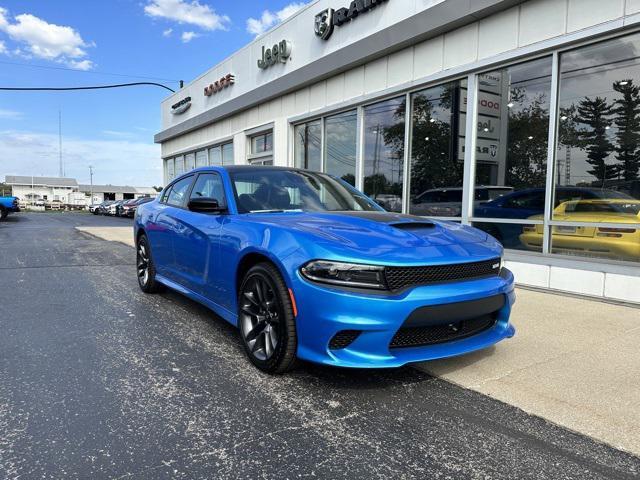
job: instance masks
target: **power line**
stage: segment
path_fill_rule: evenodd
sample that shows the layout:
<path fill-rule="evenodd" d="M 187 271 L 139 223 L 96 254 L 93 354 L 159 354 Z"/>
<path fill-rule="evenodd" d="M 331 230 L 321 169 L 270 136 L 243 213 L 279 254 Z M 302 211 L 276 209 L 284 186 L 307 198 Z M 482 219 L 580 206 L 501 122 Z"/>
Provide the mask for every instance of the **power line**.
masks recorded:
<path fill-rule="evenodd" d="M 152 80 L 164 81 L 168 82 L 179 83 L 180 80 L 171 79 L 139 75 L 133 75 L 99 71 L 91 70 L 91 71 L 55 66 L 40 65 L 6 61 L 0 61 L 0 64 L 13 65 L 31 68 L 35 68 L 66 71 L 89 74 L 111 76 Z"/>
<path fill-rule="evenodd" d="M 116 84 L 92 86 L 68 87 L 0 87 L 0 91 L 67 91 L 82 90 L 105 89 L 119 88 L 133 86 L 157 86 L 166 89 L 173 93 L 176 91 L 167 86 L 156 82 L 133 82 L 131 83 Z"/>

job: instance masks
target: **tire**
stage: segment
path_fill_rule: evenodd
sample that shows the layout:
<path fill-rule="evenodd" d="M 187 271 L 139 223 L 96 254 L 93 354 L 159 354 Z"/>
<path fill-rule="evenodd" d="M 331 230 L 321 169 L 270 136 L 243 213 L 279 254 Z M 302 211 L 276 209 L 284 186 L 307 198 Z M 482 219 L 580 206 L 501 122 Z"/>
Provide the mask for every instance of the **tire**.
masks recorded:
<path fill-rule="evenodd" d="M 0 208 L 0 221 L 5 220 L 8 215 L 8 211 L 4 208 Z"/>
<path fill-rule="evenodd" d="M 141 235 L 138 240 L 136 246 L 136 270 L 138 283 L 142 291 L 149 294 L 156 293 L 161 290 L 161 286 L 156 280 L 156 272 L 152 257 L 151 251 L 147 237 L 145 235 Z"/>
<path fill-rule="evenodd" d="M 288 289 L 276 267 L 269 263 L 264 262 L 254 266 L 247 272 L 240 286 L 238 297 L 238 325 L 247 356 L 252 363 L 259 369 L 270 374 L 282 374 L 294 368 L 296 361 L 297 339 L 295 318 L 292 303 Z"/>

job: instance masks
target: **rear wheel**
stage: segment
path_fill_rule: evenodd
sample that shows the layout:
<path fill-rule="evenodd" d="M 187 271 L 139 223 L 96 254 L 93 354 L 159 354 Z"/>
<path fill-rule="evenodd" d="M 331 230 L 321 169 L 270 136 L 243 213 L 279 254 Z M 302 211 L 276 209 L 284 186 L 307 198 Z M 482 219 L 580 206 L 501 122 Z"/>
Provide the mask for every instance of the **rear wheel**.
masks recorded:
<path fill-rule="evenodd" d="M 5 208 L 1 207 L 0 208 L 0 220 L 4 220 L 8 215 L 8 211 Z"/>
<path fill-rule="evenodd" d="M 138 283 L 143 292 L 148 293 L 157 293 L 160 289 L 160 284 L 155 280 L 156 273 L 147 237 L 145 235 L 141 235 L 138 240 L 136 251 L 136 263 Z"/>
<path fill-rule="evenodd" d="M 274 374 L 283 373 L 293 368 L 296 360 L 297 341 L 295 319 L 292 303 L 288 290 L 278 270 L 272 265 L 268 263 L 261 263 L 251 268 L 245 276 L 239 290 L 238 309 L 238 317 L 240 330 L 246 352 L 251 362 L 257 367 L 265 372 Z"/>

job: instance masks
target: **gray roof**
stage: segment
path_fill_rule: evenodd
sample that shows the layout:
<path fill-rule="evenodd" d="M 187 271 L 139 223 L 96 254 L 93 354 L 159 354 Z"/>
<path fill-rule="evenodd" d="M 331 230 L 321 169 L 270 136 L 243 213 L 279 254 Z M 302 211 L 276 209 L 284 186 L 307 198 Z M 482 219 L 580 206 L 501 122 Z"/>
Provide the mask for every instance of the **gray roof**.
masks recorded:
<path fill-rule="evenodd" d="M 5 183 L 11 185 L 41 185 L 59 187 L 78 187 L 77 181 L 72 178 L 55 177 L 21 176 L 15 176 L 7 175 L 5 178 Z"/>
<path fill-rule="evenodd" d="M 116 185 L 93 185 L 93 186 L 82 184 L 77 187 L 79 187 L 79 191 L 83 192 L 88 193 L 92 191 L 95 193 L 112 193 L 135 194 L 154 194 L 158 193 L 152 188 L 148 187 L 114 186 Z"/>

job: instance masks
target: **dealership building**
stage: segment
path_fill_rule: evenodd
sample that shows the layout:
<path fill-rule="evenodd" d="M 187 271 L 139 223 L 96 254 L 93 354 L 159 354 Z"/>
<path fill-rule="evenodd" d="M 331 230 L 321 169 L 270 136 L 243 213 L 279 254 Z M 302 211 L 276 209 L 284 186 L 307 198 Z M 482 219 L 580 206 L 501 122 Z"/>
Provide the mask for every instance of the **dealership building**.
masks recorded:
<path fill-rule="evenodd" d="M 623 301 L 640 303 L 640 0 L 355 0 L 317 0 L 235 53 L 162 102 L 162 130 L 155 138 L 161 145 L 166 182 L 197 166 L 240 164 L 295 166 L 332 174 L 356 186 L 388 210 L 471 224 L 488 232 L 505 244 L 505 257 L 519 284 Z"/>

